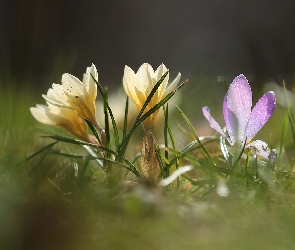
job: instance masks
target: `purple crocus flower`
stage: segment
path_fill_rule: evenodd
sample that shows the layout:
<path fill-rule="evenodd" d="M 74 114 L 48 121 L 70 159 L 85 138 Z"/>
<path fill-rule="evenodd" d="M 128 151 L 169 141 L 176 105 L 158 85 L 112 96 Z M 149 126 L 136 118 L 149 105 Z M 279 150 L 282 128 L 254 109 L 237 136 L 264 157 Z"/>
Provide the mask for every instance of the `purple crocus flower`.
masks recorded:
<path fill-rule="evenodd" d="M 223 104 L 223 113 L 226 126 L 227 135 L 216 121 L 210 114 L 210 109 L 207 107 L 203 107 L 202 110 L 204 115 L 209 122 L 210 126 L 226 138 L 231 146 L 239 147 L 242 148 L 244 144 L 246 144 L 245 148 L 251 148 L 255 149 L 256 153 L 272 161 L 275 161 L 275 156 L 266 143 L 260 140 L 254 141 L 250 141 L 269 119 L 274 111 L 276 104 L 276 100 L 274 92 L 270 91 L 264 94 L 257 102 L 252 111 L 251 112 L 252 104 L 252 94 L 250 86 L 245 76 L 241 74 L 235 78 L 231 84 L 227 93 L 225 96 Z"/>

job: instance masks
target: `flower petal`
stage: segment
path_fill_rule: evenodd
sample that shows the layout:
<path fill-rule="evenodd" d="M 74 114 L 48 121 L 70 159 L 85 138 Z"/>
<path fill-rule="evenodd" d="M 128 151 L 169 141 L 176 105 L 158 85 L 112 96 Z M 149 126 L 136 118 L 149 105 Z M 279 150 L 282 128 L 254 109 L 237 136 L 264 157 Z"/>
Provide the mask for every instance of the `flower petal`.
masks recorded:
<path fill-rule="evenodd" d="M 36 120 L 41 123 L 49 125 L 56 125 L 56 122 L 48 117 L 47 113 L 48 109 L 49 108 L 45 105 L 38 105 L 37 103 L 36 107 L 31 107 L 30 110 L 31 113 Z"/>
<path fill-rule="evenodd" d="M 47 102 L 60 107 L 67 107 L 71 104 L 70 103 L 62 88 L 62 86 L 58 84 L 53 84 L 51 89 L 50 87 L 46 95 L 43 94 L 42 96 Z"/>
<path fill-rule="evenodd" d="M 268 146 L 268 144 L 260 140 L 256 140 L 246 146 L 246 148 L 253 148 L 255 151 L 255 153 L 269 160 L 271 164 L 272 163 L 275 163 L 277 159 L 277 154 L 275 149 L 271 150 Z"/>
<path fill-rule="evenodd" d="M 81 81 L 73 75 L 67 73 L 62 75 L 62 84 L 64 92 L 69 95 L 74 96 L 82 96 L 86 94 L 86 90 L 83 85 Z"/>
<path fill-rule="evenodd" d="M 91 67 L 87 67 L 86 72 L 83 76 L 83 83 L 88 94 L 90 100 L 94 103 L 97 95 L 97 87 L 96 82 L 92 79 L 94 78 L 97 82 L 98 80 L 98 75 L 97 70 L 94 64 L 92 64 Z"/>
<path fill-rule="evenodd" d="M 60 127 L 66 130 L 70 133 L 86 141 L 93 142 L 90 138 L 88 134 L 88 128 L 86 123 L 82 117 L 74 110 L 66 108 L 62 108 L 49 104 L 48 106 L 42 105 L 36 105 L 36 107 L 31 107 L 30 110 L 34 118 L 38 121 L 45 124 Z"/>
<path fill-rule="evenodd" d="M 142 64 L 136 74 L 136 78 L 135 85 L 136 89 L 143 94 L 145 98 L 147 98 L 155 84 L 154 73 L 154 71 L 150 64 L 146 63 Z"/>
<path fill-rule="evenodd" d="M 229 142 L 231 145 L 232 147 L 233 145 L 233 144 L 230 139 L 224 132 L 220 126 L 212 116 L 211 116 L 209 107 L 206 106 L 202 108 L 203 114 L 208 121 L 211 127 L 221 134 L 222 136 L 226 137 Z"/>
<path fill-rule="evenodd" d="M 247 137 L 247 141 L 251 140 L 256 134 L 265 124 L 269 119 L 273 113 L 276 106 L 276 100 L 274 92 L 270 91 L 266 93 L 258 100 L 258 101 L 252 111 L 247 125 L 246 127 L 245 136 Z"/>
<path fill-rule="evenodd" d="M 236 143 L 235 138 L 239 137 L 238 136 L 238 132 L 237 134 L 238 128 L 238 122 L 237 118 L 233 113 L 232 111 L 228 109 L 227 102 L 227 98 L 228 94 L 226 94 L 224 98 L 223 107 L 223 113 L 226 126 L 227 131 L 231 140 L 234 145 L 235 141 Z M 236 131 L 236 135 L 234 134 Z"/>
<path fill-rule="evenodd" d="M 164 64 L 162 63 L 157 69 L 154 74 L 155 82 L 154 84 L 156 84 L 167 71 L 168 70 Z M 160 100 L 162 95 L 165 90 L 167 85 L 168 85 L 169 77 L 169 72 L 159 87 L 157 91 L 158 93 L 158 99 Z"/>
<path fill-rule="evenodd" d="M 230 86 L 225 99 L 224 108 L 224 113 L 227 129 L 231 131 L 232 135 L 231 135 L 235 142 L 238 141 L 244 141 L 245 137 L 245 129 L 250 116 L 252 104 L 252 94 L 250 86 L 245 76 L 241 74 L 234 79 Z"/>
<path fill-rule="evenodd" d="M 124 69 L 123 82 L 123 87 L 125 91 L 129 98 L 131 98 L 137 105 L 139 104 L 139 100 L 137 96 L 135 88 L 136 76 L 134 72 L 130 67 L 126 65 Z"/>
<path fill-rule="evenodd" d="M 163 98 L 172 91 L 174 91 L 179 82 L 181 77 L 181 73 L 178 73 L 178 75 L 176 77 L 169 85 L 165 90 L 162 97 L 161 96 L 161 100 Z"/>

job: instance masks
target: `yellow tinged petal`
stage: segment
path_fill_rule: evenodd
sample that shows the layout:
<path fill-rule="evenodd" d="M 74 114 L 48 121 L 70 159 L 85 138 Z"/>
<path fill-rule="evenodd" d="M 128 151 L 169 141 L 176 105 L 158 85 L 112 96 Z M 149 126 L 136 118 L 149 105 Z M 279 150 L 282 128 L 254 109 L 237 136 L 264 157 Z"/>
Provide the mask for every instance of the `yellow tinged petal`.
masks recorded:
<path fill-rule="evenodd" d="M 42 105 L 38 105 L 35 107 L 31 107 L 30 110 L 34 118 L 38 121 L 44 124 L 60 127 L 79 138 L 89 142 L 93 142 L 92 141 L 88 134 L 88 128 L 86 123 L 82 117 L 74 110 L 66 108 L 62 108 L 54 106 L 49 104 L 49 106 Z"/>
<path fill-rule="evenodd" d="M 95 80 L 98 81 L 98 73 L 96 68 L 94 64 L 92 64 L 91 67 L 87 67 L 86 72 L 83 76 L 83 83 L 87 92 L 89 97 L 90 103 L 95 103 L 95 101 L 97 94 L 97 85 L 93 78 L 93 76 Z"/>
<path fill-rule="evenodd" d="M 31 107 L 30 110 L 31 113 L 36 120 L 41 123 L 49 125 L 56 125 L 56 122 L 48 118 L 48 115 L 46 114 L 47 106 L 43 105 L 38 105 L 35 107 Z"/>
<path fill-rule="evenodd" d="M 143 63 L 137 72 L 136 75 L 135 88 L 140 92 L 147 98 L 153 87 L 154 86 L 153 79 L 154 72 L 150 64 L 144 63 L 144 65 Z"/>
<path fill-rule="evenodd" d="M 124 69 L 123 82 L 123 87 L 126 93 L 129 97 L 130 98 L 136 103 L 134 104 L 139 104 L 140 102 L 136 92 L 135 85 L 136 80 L 136 76 L 134 72 L 131 68 L 126 65 Z"/>
<path fill-rule="evenodd" d="M 139 112 L 142 108 L 153 88 L 156 84 L 161 78 L 168 70 L 164 64 L 161 64 L 155 72 L 149 63 L 145 63 L 141 65 L 136 74 L 134 72 L 129 66 L 125 66 L 123 80 L 123 86 L 126 93 L 135 103 Z M 151 100 L 144 111 L 144 114 L 153 107 L 163 99 L 166 95 L 165 89 L 167 88 L 169 77 L 169 72 L 157 90 L 154 94 Z M 157 117 L 158 111 L 156 111 L 149 117 L 144 122 L 145 126 L 150 127 L 155 118 Z M 174 88 L 178 84 L 180 77 L 180 73 L 168 88 L 167 95 L 170 91 L 170 89 Z"/>

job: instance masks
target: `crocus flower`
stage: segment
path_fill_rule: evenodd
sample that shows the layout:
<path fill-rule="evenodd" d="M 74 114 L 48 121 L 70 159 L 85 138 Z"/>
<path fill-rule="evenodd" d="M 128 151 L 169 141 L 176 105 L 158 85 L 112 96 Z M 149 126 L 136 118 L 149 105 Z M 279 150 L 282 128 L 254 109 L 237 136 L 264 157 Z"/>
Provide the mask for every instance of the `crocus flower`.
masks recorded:
<path fill-rule="evenodd" d="M 59 107 L 68 108 L 75 110 L 85 119 L 90 122 L 97 127 L 99 127 L 95 117 L 95 108 L 96 110 L 95 101 L 97 93 L 97 87 L 95 82 L 92 77 L 92 75 L 97 82 L 98 78 L 98 74 L 95 65 L 92 64 L 92 66 L 87 68 L 86 72 L 83 77 L 83 83 L 79 79 L 72 75 L 67 73 L 63 75 L 61 80 L 62 84 L 52 84 L 52 89 L 51 87 L 46 95 L 42 95 L 47 102 Z"/>
<path fill-rule="evenodd" d="M 274 156 L 265 142 L 259 140 L 251 142 L 251 140 L 256 134 L 265 124 L 269 119 L 274 111 L 276 104 L 276 100 L 274 92 L 270 91 L 264 94 L 257 102 L 252 111 L 251 112 L 252 102 L 252 94 L 250 86 L 245 76 L 241 74 L 235 78 L 231 84 L 227 93 L 225 96 L 223 104 L 223 113 L 226 126 L 227 135 L 220 126 L 210 114 L 210 109 L 207 107 L 203 107 L 202 110 L 204 115 L 209 122 L 210 126 L 226 138 L 231 146 L 242 147 L 245 143 L 247 148 L 251 148 L 255 149 L 256 153 L 268 159 L 273 160 Z"/>
<path fill-rule="evenodd" d="M 168 70 L 163 63 L 154 71 L 151 65 L 147 63 L 145 63 L 140 66 L 136 74 L 132 69 L 126 65 L 124 71 L 123 82 L 123 86 L 126 93 L 134 102 L 136 104 L 138 112 L 141 110 L 148 96 L 153 88 L 160 79 Z M 181 74 L 179 73 L 172 83 L 167 87 L 169 78 L 169 72 L 157 90 L 146 108 L 144 112 L 145 113 L 158 103 L 170 92 L 174 89 L 180 80 Z M 159 110 L 157 110 L 144 121 L 144 125 L 147 127 L 150 127 L 157 116 Z"/>
<path fill-rule="evenodd" d="M 82 117 L 76 111 L 72 109 L 64 108 L 52 105 L 48 102 L 48 106 L 44 105 L 36 105 L 36 107 L 31 107 L 30 110 L 35 119 L 40 122 L 44 124 L 60 127 L 68 131 L 68 132 L 81 139 L 88 142 L 98 144 L 96 138 L 88 134 L 88 128 L 86 123 Z"/>

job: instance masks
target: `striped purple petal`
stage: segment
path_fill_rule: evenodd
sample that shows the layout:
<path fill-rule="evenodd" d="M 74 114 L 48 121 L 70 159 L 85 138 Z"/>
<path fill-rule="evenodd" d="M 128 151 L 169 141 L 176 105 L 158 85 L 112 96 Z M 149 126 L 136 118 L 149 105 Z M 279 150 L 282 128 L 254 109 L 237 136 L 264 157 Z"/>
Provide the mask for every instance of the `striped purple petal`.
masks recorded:
<path fill-rule="evenodd" d="M 251 113 L 252 101 L 252 94 L 250 86 L 245 76 L 241 74 L 235 78 L 231 84 L 224 100 L 223 108 L 223 112 L 226 125 L 228 131 L 232 141 L 234 142 L 239 141 L 244 141 L 245 129 Z"/>
<path fill-rule="evenodd" d="M 251 140 L 256 134 L 265 124 L 269 119 L 273 113 L 276 106 L 276 100 L 275 95 L 273 91 L 268 91 L 270 92 L 265 93 L 258 101 L 252 111 L 245 131 L 245 136 L 247 137 L 247 141 Z"/>
<path fill-rule="evenodd" d="M 228 109 L 227 102 L 227 95 L 228 97 L 227 93 L 224 98 L 223 107 L 223 113 L 226 126 L 227 131 L 229 135 L 229 137 L 232 143 L 232 146 L 235 142 L 235 139 L 234 132 L 238 130 L 237 129 L 235 125 L 238 124 L 237 118 L 236 117 L 233 113 L 233 112 Z"/>

